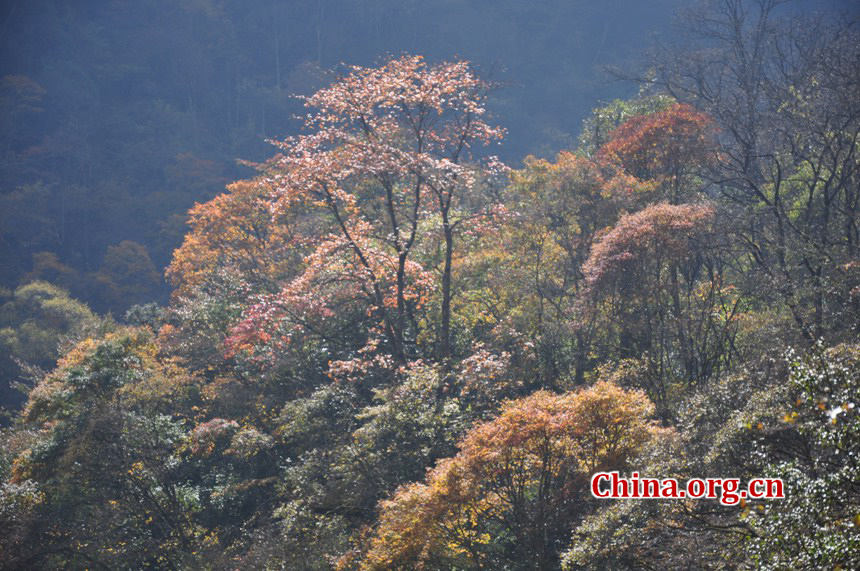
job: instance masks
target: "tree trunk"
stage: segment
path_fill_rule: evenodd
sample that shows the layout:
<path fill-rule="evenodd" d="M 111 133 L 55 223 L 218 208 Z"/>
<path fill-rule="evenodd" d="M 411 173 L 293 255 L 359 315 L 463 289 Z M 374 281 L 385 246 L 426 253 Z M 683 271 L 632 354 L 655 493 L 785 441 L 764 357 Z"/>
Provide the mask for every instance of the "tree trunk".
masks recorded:
<path fill-rule="evenodd" d="M 450 364 L 451 348 L 450 330 L 451 312 L 451 296 L 453 241 L 453 231 L 448 218 L 448 209 L 443 209 L 442 213 L 445 244 L 444 264 L 442 278 L 441 323 L 439 346 L 439 357 L 443 364 L 443 368 L 447 371 Z"/>

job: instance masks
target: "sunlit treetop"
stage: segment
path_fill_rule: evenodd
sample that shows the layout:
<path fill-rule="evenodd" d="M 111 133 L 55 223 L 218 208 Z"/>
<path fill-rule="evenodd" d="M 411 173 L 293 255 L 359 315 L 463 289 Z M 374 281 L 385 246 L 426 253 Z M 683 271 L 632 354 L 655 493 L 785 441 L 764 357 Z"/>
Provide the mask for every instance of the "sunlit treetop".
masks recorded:
<path fill-rule="evenodd" d="M 46 425 L 70 418 L 94 402 L 106 404 L 114 399 L 122 400 L 129 407 L 150 411 L 169 410 L 185 396 L 196 381 L 195 375 L 182 368 L 174 359 L 164 358 L 160 353 L 151 331 L 146 328 L 121 328 L 100 338 L 88 337 L 77 344 L 61 358 L 56 369 L 39 381 L 30 393 L 21 417 L 26 421 Z"/>
<path fill-rule="evenodd" d="M 692 252 L 695 240 L 701 241 L 707 234 L 714 220 L 716 210 L 709 204 L 693 204 L 675 205 L 661 203 L 650 206 L 639 212 L 622 217 L 616 225 L 595 243 L 582 269 L 588 286 L 592 290 L 599 290 L 602 286 L 615 281 L 631 281 L 634 275 L 630 273 L 642 265 L 646 258 L 651 258 L 651 262 L 659 264 L 661 257 L 663 261 L 682 258 Z"/>
<path fill-rule="evenodd" d="M 189 212 L 190 231 L 185 237 L 182 245 L 174 253 L 171 263 L 166 270 L 167 279 L 177 288 L 175 295 L 185 295 L 194 287 L 203 283 L 221 268 L 238 271 L 248 283 L 265 287 L 299 270 L 303 248 L 315 229 L 315 219 L 296 211 L 273 216 L 271 209 L 271 188 L 259 180 L 252 179 L 235 182 L 227 187 L 227 191 L 204 203 L 198 203 Z"/>
<path fill-rule="evenodd" d="M 440 292 L 441 324 L 437 330 L 437 353 L 444 357 L 450 354 L 450 313 L 455 236 L 475 230 L 474 217 L 488 216 L 493 207 L 480 192 L 481 185 L 507 169 L 491 156 L 481 163 L 475 149 L 502 138 L 504 131 L 487 123 L 484 104 L 489 84 L 477 78 L 467 62 L 428 64 L 419 56 L 403 56 L 376 68 L 351 67 L 346 75 L 304 100 L 309 111 L 305 118 L 306 134 L 272 142 L 281 152 L 259 167 L 262 181 L 272 189 L 271 197 L 274 215 L 305 207 L 320 216 L 321 228 L 304 262 L 305 272 L 282 285 L 281 293 L 262 300 L 247 312 L 246 320 L 237 327 L 230 346 L 246 348 L 259 342 L 285 342 L 282 334 L 270 331 L 307 331 L 320 325 L 319 320 L 352 315 L 368 321 L 357 328 L 372 335 L 369 344 L 391 354 L 402 365 L 415 353 L 410 346 L 430 324 L 418 315 L 431 293 Z M 419 256 L 442 242 L 442 261 Z M 437 281 L 430 264 L 441 264 L 441 279 Z"/>
<path fill-rule="evenodd" d="M 467 62 L 443 63 L 430 66 L 421 56 L 406 56 L 391 61 L 378 68 L 351 67 L 349 73 L 331 85 L 304 99 L 308 111 L 304 122 L 309 134 L 271 142 L 284 152 L 270 161 L 268 171 L 280 188 L 282 197 L 287 204 L 300 196 L 324 201 L 329 197 L 354 207 L 354 198 L 340 186 L 354 176 L 389 177 L 419 177 L 427 187 L 441 190 L 463 178 L 470 179 L 468 169 L 460 164 L 476 143 L 485 145 L 502 138 L 504 130 L 486 123 L 484 106 L 488 84 L 476 76 Z"/>
<path fill-rule="evenodd" d="M 434 110 L 438 115 L 450 109 L 469 113 L 476 117 L 485 114 L 484 95 L 487 84 L 473 73 L 468 62 L 462 61 L 429 66 L 422 56 L 407 56 L 394 59 L 378 68 L 350 67 L 350 73 L 326 88 L 305 99 L 308 106 L 320 110 L 308 116 L 310 125 L 325 127 L 329 124 L 345 124 L 369 120 L 367 112 L 372 110 L 393 116 L 408 107 L 418 110 Z"/>
<path fill-rule="evenodd" d="M 631 460 L 647 443 L 671 436 L 671 430 L 660 428 L 652 418 L 654 406 L 642 391 L 626 390 L 603 380 L 590 387 L 561 395 L 543 391 L 506 403 L 497 418 L 474 426 L 459 444 L 460 452 L 455 456 L 441 461 L 427 473 L 426 482 L 403 485 L 390 499 L 382 502 L 379 523 L 360 568 L 365 569 L 419 568 L 502 568 L 505 563 L 541 563 L 534 568 L 546 568 L 555 557 L 556 542 L 567 536 L 572 520 L 587 509 L 591 498 L 586 485 L 595 470 L 625 470 Z M 501 560 L 497 543 L 513 542 L 513 547 Z"/>
<path fill-rule="evenodd" d="M 686 182 L 680 179 L 692 171 L 708 166 L 716 159 L 715 142 L 716 127 L 711 117 L 685 104 L 676 104 L 664 110 L 631 118 L 610 133 L 609 141 L 598 150 L 598 159 L 618 165 L 631 175 L 643 179 L 652 179 L 669 184 L 676 195 L 681 190 L 678 186 Z"/>

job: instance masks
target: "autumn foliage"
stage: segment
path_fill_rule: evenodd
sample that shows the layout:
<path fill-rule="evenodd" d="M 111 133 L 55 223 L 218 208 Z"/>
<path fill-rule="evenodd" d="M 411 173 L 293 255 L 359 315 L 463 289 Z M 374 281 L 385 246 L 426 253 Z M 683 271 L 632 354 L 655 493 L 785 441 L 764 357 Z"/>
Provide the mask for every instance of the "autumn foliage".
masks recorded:
<path fill-rule="evenodd" d="M 414 354 L 429 296 L 438 296 L 439 314 L 436 347 L 442 357 L 450 353 L 450 330 L 454 241 L 461 223 L 486 209 L 486 205 L 468 203 L 481 180 L 493 175 L 496 166 L 470 162 L 473 148 L 499 139 L 504 131 L 489 125 L 483 118 L 486 84 L 477 78 L 465 62 L 428 65 L 421 57 L 402 57 L 377 68 L 351 68 L 350 73 L 305 100 L 309 112 L 304 122 L 309 134 L 273 142 L 282 152 L 259 167 L 272 190 L 273 210 L 282 214 L 298 207 L 310 209 L 324 217 L 327 232 L 318 235 L 301 274 L 284 284 L 279 294 L 267 297 L 249 310 L 230 343 L 239 350 L 289 335 L 296 329 L 326 328 L 324 321 L 335 313 L 353 315 L 353 323 L 370 332 L 364 342 L 390 355 L 393 362 L 403 364 Z M 441 258 L 420 258 L 419 253 L 440 243 Z"/>
<path fill-rule="evenodd" d="M 205 203 L 195 205 L 189 212 L 189 231 L 166 271 L 167 277 L 176 288 L 174 295 L 188 295 L 194 287 L 202 285 L 217 272 L 226 269 L 239 273 L 251 283 L 259 287 L 271 287 L 276 281 L 299 270 L 303 243 L 309 233 L 307 227 L 310 221 L 300 222 L 295 217 L 273 216 L 271 210 L 270 189 L 263 180 L 246 180 L 229 185 L 226 192 Z"/>
<path fill-rule="evenodd" d="M 459 444 L 460 452 L 454 457 L 440 462 L 427 476 L 426 482 L 407 485 L 382 504 L 379 525 L 363 564 L 366 569 L 437 568 L 446 566 L 499 567 L 511 562 L 544 568 L 554 559 L 554 543 L 562 541 L 574 521 L 590 510 L 589 475 L 596 470 L 624 470 L 628 460 L 648 442 L 662 433 L 650 418 L 655 408 L 641 391 L 626 391 L 608 382 L 599 382 L 587 389 L 557 395 L 543 391 L 506 404 L 497 418 L 474 427 Z"/>
<path fill-rule="evenodd" d="M 660 93 L 651 82 L 633 101 L 614 101 L 594 111 L 577 146 L 548 159 L 529 157 L 514 171 L 485 154 L 504 134 L 486 111 L 488 85 L 466 61 L 433 63 L 405 55 L 373 68 L 351 67 L 304 101 L 303 134 L 272 141 L 277 154 L 254 167 L 257 173 L 189 211 L 189 230 L 166 272 L 175 289 L 167 305 L 137 305 L 122 317 L 98 316 L 54 285 L 36 281 L 0 293 L 0 374 L 14 371 L 28 397 L 10 426 L 0 425 L 0 568 L 317 569 L 566 569 L 855 568 L 857 539 L 858 350 L 857 147 L 857 114 L 833 115 L 831 100 L 848 106 L 840 64 L 801 70 L 807 84 L 756 92 L 748 108 L 768 129 L 743 138 L 758 123 L 728 122 L 736 110 L 699 100 L 696 108 L 669 95 L 700 90 L 702 83 Z M 616 500 L 592 497 L 589 482 L 596 471 L 636 472 L 649 478 L 783 477 L 791 494 L 777 504 L 749 497 L 736 506 L 701 498 Z M 140 283 L 158 284 L 147 248 L 129 240 L 107 250 L 101 269 L 88 275 L 116 301 L 147 296 Z M 55 255 L 37 255 L 32 274 L 73 284 L 84 279 Z M 213 164 L 183 152 L 167 177 L 214 180 Z"/>
<path fill-rule="evenodd" d="M 607 288 L 627 289 L 641 287 L 645 280 L 650 280 L 652 275 L 659 276 L 659 268 L 663 262 L 674 263 L 695 255 L 696 251 L 707 246 L 708 237 L 715 214 L 714 208 L 709 205 L 672 205 L 664 203 L 648 207 L 639 212 L 622 217 L 616 225 L 596 242 L 582 268 L 588 287 L 595 294 Z"/>
<path fill-rule="evenodd" d="M 581 303 L 581 316 L 597 319 L 609 351 L 631 358 L 643 359 L 646 369 L 651 371 L 645 378 L 663 379 L 652 384 L 648 392 L 662 409 L 667 397 L 667 378 L 682 379 L 684 383 L 694 384 L 709 379 L 733 358 L 732 346 L 743 305 L 726 282 L 722 262 L 722 236 L 714 226 L 716 209 L 709 203 L 676 205 L 660 203 L 623 217 L 596 241 L 582 269 L 586 285 Z"/>
<path fill-rule="evenodd" d="M 716 128 L 712 119 L 706 114 L 698 111 L 689 105 L 678 103 L 664 110 L 648 114 L 634 116 L 619 126 L 609 134 L 609 141 L 598 150 L 599 159 L 619 166 L 627 173 L 642 180 L 656 180 L 667 187 L 667 197 L 674 202 L 679 202 L 689 190 L 683 187 L 689 183 L 688 176 L 713 163 L 716 157 L 715 135 Z"/>

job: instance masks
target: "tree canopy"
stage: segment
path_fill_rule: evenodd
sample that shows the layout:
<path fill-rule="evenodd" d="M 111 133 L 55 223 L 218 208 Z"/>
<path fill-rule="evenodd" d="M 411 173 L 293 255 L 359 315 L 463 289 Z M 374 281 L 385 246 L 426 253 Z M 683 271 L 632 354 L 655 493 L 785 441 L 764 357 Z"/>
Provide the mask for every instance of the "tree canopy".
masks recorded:
<path fill-rule="evenodd" d="M 202 52 L 179 50 L 178 57 L 201 64 L 186 78 L 172 59 L 165 70 L 183 80 L 187 114 L 166 103 L 156 107 L 187 135 L 210 137 L 207 118 L 226 117 L 238 138 L 249 113 L 301 111 L 290 137 L 267 133 L 269 159 L 243 161 L 244 175 L 194 153 L 178 153 L 165 131 L 163 147 L 140 143 L 134 167 L 148 173 L 146 153 L 174 155 L 161 195 L 144 189 L 131 200 L 142 208 L 169 195 L 188 212 L 183 236 L 181 216 L 162 222 L 163 245 L 135 233 L 114 242 L 92 233 L 105 252 L 81 262 L 50 243 L 75 244 L 84 239 L 66 225 L 33 222 L 94 217 L 82 179 L 110 194 L 128 188 L 101 162 L 88 162 L 72 132 L 42 142 L 20 124 L 42 114 L 51 95 L 33 78 L 13 74 L 0 79 L 4 172 L 18 173 L 15 191 L 1 191 L 4 239 L 33 263 L 10 289 L 0 289 L 0 365 L 6 409 L 0 429 L 0 569 L 44 569 L 851 569 L 860 566 L 860 401 L 860 259 L 858 255 L 858 35 L 851 23 L 787 11 L 779 2 L 729 0 L 693 16 L 684 50 L 658 49 L 636 96 L 596 104 L 578 136 L 550 158 L 528 156 L 514 169 L 495 156 L 506 133 L 489 92 L 497 86 L 470 61 L 403 54 L 323 73 L 313 64 L 285 73 L 288 33 L 267 20 L 278 10 L 322 23 L 326 1 L 244 14 L 273 45 L 274 88 L 242 84 L 237 72 L 209 70 Z M 598 471 L 679 480 L 780 478 L 784 498 L 598 498 L 590 483 Z M 148 0 L 127 9 L 164 21 L 180 18 L 217 53 L 230 53 L 238 10 L 230 1 L 184 2 L 159 15 Z M 61 157 L 89 172 L 62 184 L 47 174 L 38 183 L 22 175 L 32 157 Z M 203 89 L 209 76 L 220 77 L 234 98 L 227 102 Z M 308 85 L 298 108 L 282 102 L 282 86 Z M 526 17 L 544 8 L 504 1 L 492 5 Z M 326 44 L 319 24 L 315 41 L 320 65 Z M 162 298 L 159 266 L 173 290 Z M 397 10 L 426 10 L 407 2 Z"/>

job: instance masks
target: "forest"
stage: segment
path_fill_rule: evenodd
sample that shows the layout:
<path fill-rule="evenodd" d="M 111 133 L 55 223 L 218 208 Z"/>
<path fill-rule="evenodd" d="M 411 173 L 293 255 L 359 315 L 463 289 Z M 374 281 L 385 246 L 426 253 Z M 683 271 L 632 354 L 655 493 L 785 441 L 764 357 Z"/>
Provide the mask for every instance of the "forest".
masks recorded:
<path fill-rule="evenodd" d="M 3 3 L 0 20 L 0 569 L 544 570 L 689 569 L 860 570 L 860 34 L 856 4 L 771 0 L 594 3 L 557 0 L 317 1 L 159 0 L 84 2 L 36 0 Z M 592 476 L 610 472 L 689 481 L 696 478 L 780 479 L 784 498 L 606 498 L 593 494 Z"/>

